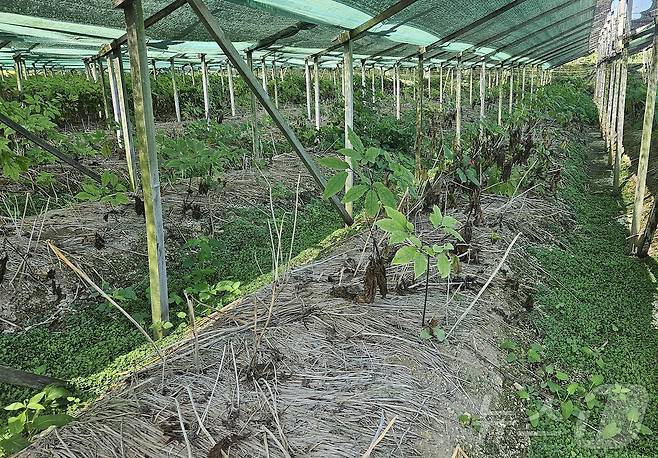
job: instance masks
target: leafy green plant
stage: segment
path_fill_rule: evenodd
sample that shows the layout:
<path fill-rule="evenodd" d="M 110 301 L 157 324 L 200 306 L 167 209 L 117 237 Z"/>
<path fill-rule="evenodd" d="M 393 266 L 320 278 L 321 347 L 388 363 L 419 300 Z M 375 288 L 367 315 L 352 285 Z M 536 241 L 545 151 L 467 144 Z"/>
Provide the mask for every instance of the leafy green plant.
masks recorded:
<path fill-rule="evenodd" d="M 102 173 L 100 186 L 90 181 L 85 182 L 82 186 L 82 191 L 76 194 L 76 198 L 81 201 L 97 202 L 106 203 L 112 205 L 124 205 L 130 203 L 126 193 L 127 189 L 125 185 L 119 181 L 119 177 L 113 173 L 106 171 Z"/>
<path fill-rule="evenodd" d="M 8 454 L 14 454 L 27 446 L 34 436 L 52 426 L 63 426 L 71 421 L 72 417 L 66 414 L 56 412 L 66 404 L 69 394 L 67 390 L 57 386 L 50 386 L 21 402 L 14 402 L 3 408 L 11 414 L 7 420 L 7 424 L 0 431 L 0 450 Z"/>

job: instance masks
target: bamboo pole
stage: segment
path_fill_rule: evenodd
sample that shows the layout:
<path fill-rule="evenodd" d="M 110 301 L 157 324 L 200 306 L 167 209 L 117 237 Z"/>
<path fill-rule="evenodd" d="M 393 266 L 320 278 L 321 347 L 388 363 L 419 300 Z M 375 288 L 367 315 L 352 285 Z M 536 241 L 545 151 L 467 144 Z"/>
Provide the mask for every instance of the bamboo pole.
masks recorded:
<path fill-rule="evenodd" d="M 470 66 L 469 69 L 469 107 L 473 107 L 473 66 Z"/>
<path fill-rule="evenodd" d="M 274 88 L 274 92 L 275 106 L 278 110 L 279 106 L 278 99 L 278 85 L 276 75 L 276 58 L 273 58 L 272 63 L 272 71 L 273 75 L 272 80 Z"/>
<path fill-rule="evenodd" d="M 616 156 L 617 138 L 617 129 L 619 90 L 621 79 L 620 62 L 616 58 L 613 62 L 614 72 L 614 78 L 612 84 L 612 93 L 613 91 L 612 105 L 610 119 L 610 133 L 609 158 L 608 162 L 610 166 L 614 166 Z"/>
<path fill-rule="evenodd" d="M 372 66 L 371 71 L 371 90 L 372 102 L 373 104 L 376 102 L 375 93 L 375 72 L 376 74 L 375 68 L 376 67 Z"/>
<path fill-rule="evenodd" d="M 164 236 L 158 167 L 157 147 L 155 139 L 155 130 L 147 56 L 142 4 L 141 0 L 133 0 L 120 4 L 124 11 L 127 34 L 127 42 L 131 63 L 136 130 L 137 148 L 140 164 L 145 210 L 148 254 L 152 319 L 154 326 L 154 334 L 157 339 L 163 335 L 162 324 L 169 321 L 169 314 Z"/>

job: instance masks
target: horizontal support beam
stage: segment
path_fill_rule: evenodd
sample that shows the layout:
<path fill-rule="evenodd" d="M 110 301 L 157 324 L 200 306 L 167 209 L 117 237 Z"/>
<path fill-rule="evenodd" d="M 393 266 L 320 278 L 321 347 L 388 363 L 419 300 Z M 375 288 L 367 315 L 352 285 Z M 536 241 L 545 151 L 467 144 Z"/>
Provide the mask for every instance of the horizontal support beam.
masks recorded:
<path fill-rule="evenodd" d="M 333 40 L 334 45 L 342 45 L 348 41 L 357 39 L 363 34 L 372 28 L 387 20 L 404 9 L 418 1 L 416 0 L 399 0 L 388 8 L 362 24 L 348 31 L 341 33 L 337 38 Z"/>
<path fill-rule="evenodd" d="M 309 30 L 314 28 L 318 25 L 312 23 L 300 21 L 278 32 L 260 40 L 253 45 L 245 49 L 245 52 L 251 52 L 266 48 L 272 45 L 281 39 L 293 36 L 303 30 Z"/>
<path fill-rule="evenodd" d="M 0 366 L 0 383 L 5 383 L 16 386 L 21 386 L 36 389 L 42 389 L 50 385 L 61 386 L 65 386 L 69 383 L 67 381 L 43 375 L 39 375 L 24 371 L 3 366 Z"/>
<path fill-rule="evenodd" d="M 45 140 L 39 137 L 0 112 L 0 122 L 6 125 L 15 131 L 20 135 L 26 138 L 38 146 L 52 154 L 62 161 L 68 164 L 85 175 L 100 183 L 101 179 L 99 175 L 81 164 L 69 156 L 62 152 Z"/>

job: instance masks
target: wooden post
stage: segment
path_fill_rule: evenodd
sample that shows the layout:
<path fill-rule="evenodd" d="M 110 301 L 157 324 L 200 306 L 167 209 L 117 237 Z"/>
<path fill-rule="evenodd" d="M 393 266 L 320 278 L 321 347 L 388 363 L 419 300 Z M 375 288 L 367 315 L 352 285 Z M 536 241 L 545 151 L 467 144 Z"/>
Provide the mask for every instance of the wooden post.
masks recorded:
<path fill-rule="evenodd" d="M 307 119 L 310 123 L 312 119 L 311 100 L 311 85 L 310 66 L 307 58 L 305 61 L 305 77 L 306 95 Z"/>
<path fill-rule="evenodd" d="M 109 106 L 106 89 L 105 80 L 105 72 L 103 66 L 102 60 L 98 58 L 99 71 L 100 75 L 101 87 L 103 100 L 104 114 L 106 121 L 109 121 L 110 117 L 109 110 Z"/>
<path fill-rule="evenodd" d="M 202 84 L 204 99 L 204 106 L 205 118 L 208 123 L 210 122 L 210 105 L 209 88 L 208 65 L 206 59 L 205 54 L 198 54 L 201 61 L 202 80 Z"/>
<path fill-rule="evenodd" d="M 620 79 L 617 110 L 617 143 L 615 151 L 616 152 L 613 173 L 613 187 L 618 188 L 620 184 L 620 177 L 621 159 L 624 152 L 623 138 L 625 114 L 625 106 L 627 79 L 628 53 L 627 47 L 623 48 L 620 66 Z"/>
<path fill-rule="evenodd" d="M 320 131 L 320 83 L 319 60 L 319 56 L 314 56 L 314 97 L 315 119 L 315 124 L 316 130 Z M 335 77 L 335 72 L 334 74 L 334 79 Z M 335 78 L 334 80 L 334 85 L 335 83 Z"/>
<path fill-rule="evenodd" d="M 658 78 L 658 48 L 658 34 L 654 34 L 653 39 L 653 46 L 654 52 L 651 53 L 651 60 L 649 69 L 643 125 L 642 136 L 639 156 L 637 177 L 633 212 L 631 226 L 631 236 L 635 250 L 637 248 L 645 194 L 646 179 L 648 166 L 654 116 L 656 97 Z"/>
<path fill-rule="evenodd" d="M 525 100 L 526 80 L 526 68 L 524 65 L 522 72 L 522 76 L 521 95 L 521 99 L 522 101 Z"/>
<path fill-rule="evenodd" d="M 86 79 L 89 81 L 91 81 L 91 72 L 90 68 L 89 59 L 85 58 L 83 61 L 85 69 Z"/>
<path fill-rule="evenodd" d="M 264 58 L 264 55 L 261 60 L 262 80 L 262 85 L 265 92 L 268 93 L 267 73 L 265 56 Z"/>
<path fill-rule="evenodd" d="M 375 97 L 375 67 L 373 66 L 371 70 L 371 89 L 372 103 L 374 104 L 376 100 Z"/>
<path fill-rule="evenodd" d="M 383 98 L 384 92 L 384 73 L 385 71 L 383 65 L 380 69 L 381 90 L 382 96 Z"/>
<path fill-rule="evenodd" d="M 496 84 L 498 87 L 498 125 L 502 127 L 502 118 L 503 96 L 503 79 L 501 74 L 502 72 L 502 63 L 501 68 L 496 74 Z"/>
<path fill-rule="evenodd" d="M 278 86 L 276 74 L 276 58 L 274 57 L 272 61 L 272 71 L 273 75 L 272 79 L 274 88 L 274 95 L 275 105 L 277 109 L 279 108 L 278 99 Z"/>
<path fill-rule="evenodd" d="M 155 139 L 155 130 L 147 56 L 142 4 L 141 0 L 126 0 L 119 5 L 124 11 L 127 33 L 127 42 L 130 56 L 136 129 L 137 149 L 139 157 L 145 210 L 147 241 L 149 264 L 150 290 L 152 318 L 155 338 L 161 337 L 163 332 L 162 324 L 169 321 L 169 314 L 164 236 L 158 167 L 157 146 Z"/>
<path fill-rule="evenodd" d="M 427 71 L 428 89 L 428 100 L 432 99 L 431 98 L 431 66 L 428 66 Z"/>
<path fill-rule="evenodd" d="M 469 106 L 473 108 L 473 66 L 470 66 L 469 69 Z"/>
<path fill-rule="evenodd" d="M 116 133 L 117 141 L 119 148 L 123 148 L 123 143 L 121 126 L 120 115 L 120 109 L 118 103 L 118 91 L 116 79 L 116 73 L 114 69 L 115 64 L 112 54 L 107 55 L 109 81 L 110 85 L 110 91 L 113 109 L 114 121 L 118 127 L 117 128 Z"/>
<path fill-rule="evenodd" d="M 195 79 L 194 66 L 191 62 L 190 65 L 190 69 L 192 85 L 193 87 L 195 84 Z"/>
<path fill-rule="evenodd" d="M 182 123 L 182 121 L 179 96 L 176 78 L 175 61 L 173 56 L 170 60 L 170 69 L 172 84 L 173 93 L 175 109 L 176 118 L 178 123 Z"/>
<path fill-rule="evenodd" d="M 422 172 L 422 160 L 421 156 L 423 133 L 422 119 L 423 101 L 423 71 L 424 67 L 423 62 L 423 55 L 421 52 L 418 57 L 416 80 L 416 84 L 418 87 L 416 99 L 416 120 L 415 153 L 415 173 L 417 178 L 420 180 Z"/>
<path fill-rule="evenodd" d="M 453 77 L 453 81 L 455 84 L 455 103 L 456 111 L 455 124 L 456 128 L 455 137 L 455 146 L 458 151 L 461 146 L 461 138 L 462 110 L 461 104 L 462 84 L 462 57 L 460 53 L 457 60 L 457 66 L 455 70 L 455 76 Z"/>
<path fill-rule="evenodd" d="M 366 80 L 365 63 L 365 59 L 361 59 L 361 76 L 362 96 L 365 101 L 366 89 Z"/>
<path fill-rule="evenodd" d="M 250 101 L 251 120 L 252 136 L 252 151 L 254 159 L 260 159 L 260 146 L 259 135 L 258 120 L 256 104 L 256 96 L 252 91 Z M 249 71 L 253 72 L 253 52 L 248 50 L 246 54 L 247 58 L 247 66 Z"/>
<path fill-rule="evenodd" d="M 98 78 L 96 66 L 94 61 L 90 61 L 89 63 L 93 80 L 95 81 L 93 82 L 98 82 Z M 35 69 L 35 76 L 36 74 L 36 67 Z M 44 76 L 45 74 L 45 69 L 44 71 Z"/>
<path fill-rule="evenodd" d="M 442 109 L 443 106 L 444 98 L 444 79 L 443 64 L 441 64 L 439 68 L 439 105 Z"/>
<path fill-rule="evenodd" d="M 5 75 L 4 74 L 4 68 L 0 63 L 0 81 L 4 82 Z"/>
<path fill-rule="evenodd" d="M 133 193 L 137 188 L 138 183 L 136 171 L 137 160 L 133 142 L 131 121 L 128 115 L 127 102 L 128 96 L 124 78 L 124 73 L 121 53 L 118 47 L 113 52 L 113 66 L 114 78 L 117 89 L 117 105 L 119 113 L 119 122 L 122 133 L 123 144 L 125 151 L 128 173 Z"/>
<path fill-rule="evenodd" d="M 235 93 L 233 75 L 233 69 L 229 60 L 227 63 L 227 75 L 229 90 L 229 99 L 231 109 L 231 113 L 232 117 L 236 117 L 236 110 Z"/>
<path fill-rule="evenodd" d="M 619 93 L 620 80 L 621 74 L 620 63 L 618 59 L 613 60 L 614 74 L 614 79 L 612 83 L 612 89 L 613 95 L 610 119 L 610 134 L 609 157 L 609 165 L 614 166 L 616 156 L 617 138 L 617 124 Z"/>
<path fill-rule="evenodd" d="M 353 68 L 352 45 L 352 41 L 349 40 L 344 43 L 343 62 L 344 105 L 344 124 L 345 148 L 352 149 L 352 144 L 349 138 L 348 132 L 353 129 Z M 345 194 L 352 188 L 354 179 L 352 167 L 352 159 L 345 155 L 344 159 L 350 166 L 345 184 Z M 345 209 L 351 217 L 353 214 L 353 202 L 345 203 Z M 362 72 L 362 88 L 365 90 L 365 76 Z M 362 60 L 362 71 L 364 68 Z"/>
<path fill-rule="evenodd" d="M 510 83 L 509 94 L 509 109 L 508 111 L 511 116 L 513 109 L 513 102 L 514 84 L 514 80 L 513 78 L 514 72 L 513 68 L 510 68 L 509 85 Z"/>
<path fill-rule="evenodd" d="M 486 74 L 486 64 L 483 58 L 481 63 L 480 82 L 480 130 L 481 136 L 484 132 L 485 110 L 485 101 L 486 95 L 485 97 Z"/>
<path fill-rule="evenodd" d="M 395 77 L 396 91 L 396 119 L 398 120 L 400 119 L 401 97 L 400 72 L 399 63 L 396 63 L 395 67 L 395 71 L 396 79 Z"/>
<path fill-rule="evenodd" d="M 152 71 L 154 80 L 157 79 L 157 70 L 156 63 L 155 59 L 151 59 Z"/>
<path fill-rule="evenodd" d="M 616 74 L 616 65 L 614 61 L 609 64 L 610 68 L 610 74 L 608 92 L 608 99 L 606 117 L 606 138 L 608 153 L 608 164 L 610 167 L 613 163 L 612 146 L 613 138 L 612 140 L 613 132 L 613 119 L 612 119 L 614 107 L 613 105 L 614 101 Z"/>
<path fill-rule="evenodd" d="M 19 95 L 22 96 L 23 94 L 23 81 L 21 71 L 20 56 L 16 56 L 14 57 L 15 67 L 15 71 L 17 86 L 18 92 L 19 90 Z"/>

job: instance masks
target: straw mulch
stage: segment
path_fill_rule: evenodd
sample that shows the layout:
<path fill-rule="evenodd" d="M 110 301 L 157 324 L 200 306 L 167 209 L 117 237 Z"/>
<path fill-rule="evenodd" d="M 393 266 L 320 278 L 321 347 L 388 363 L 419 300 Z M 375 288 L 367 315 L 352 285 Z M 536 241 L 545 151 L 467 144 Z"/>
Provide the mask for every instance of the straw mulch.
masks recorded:
<path fill-rule="evenodd" d="M 23 457 L 305 457 L 414 456 L 450 457 L 459 443 L 470 456 L 481 445 L 480 436 L 457 420 L 465 412 L 486 417 L 486 407 L 496 398 L 503 383 L 499 345 L 508 328 L 522 320 L 527 311 L 523 306 L 532 290 L 518 272 L 524 272 L 536 284 L 540 272 L 521 248 L 530 240 L 547 241 L 543 226 L 564 220 L 564 213 L 544 200 L 521 196 L 512 200 L 485 195 L 482 203 L 488 224 L 475 229 L 470 253 L 462 258 L 462 270 L 448 282 L 435 275 L 430 276 L 428 312 L 447 332 L 468 308 L 497 265 L 511 240 L 519 232 L 524 233 L 488 288 L 444 343 L 419 338 L 424 289 L 423 279 L 406 282 L 407 287 L 394 291 L 401 278 L 409 276 L 409 267 L 387 267 L 388 295 L 369 305 L 331 296 L 336 285 L 360 286 L 371 244 L 366 233 L 355 236 L 317 261 L 286 273 L 274 288 L 270 285 L 221 311 L 193 337 L 168 350 L 164 376 L 160 361 L 124 380 L 123 384 L 86 409 L 68 426 L 49 432 L 18 456 Z M 426 240 L 439 240 L 422 216 L 416 222 Z M 269 305 L 273 303 L 271 319 L 267 327 Z M 462 222 L 465 215 L 455 214 Z"/>

